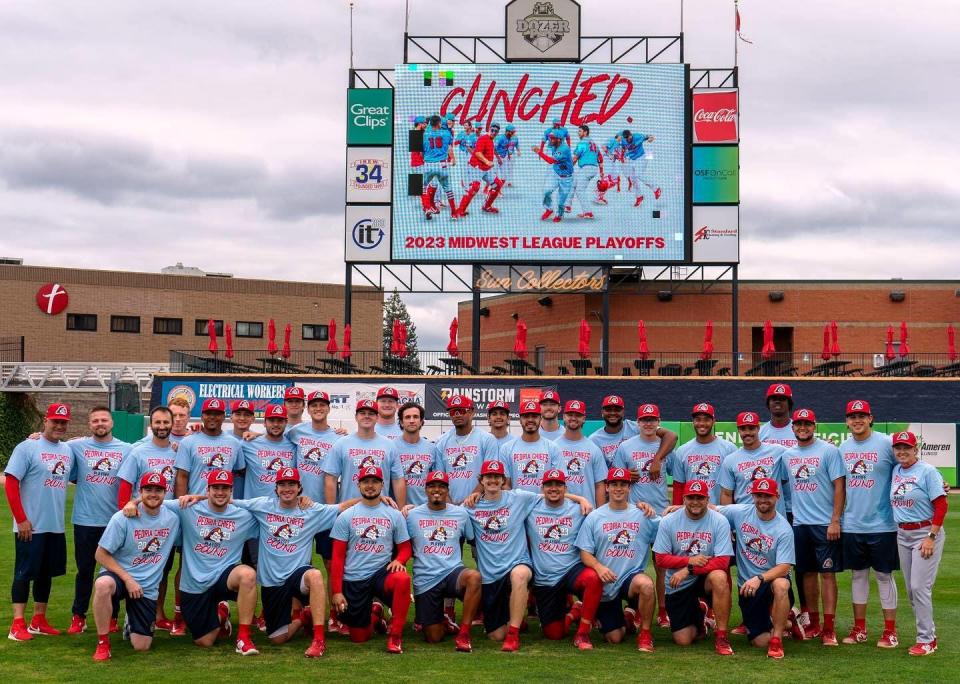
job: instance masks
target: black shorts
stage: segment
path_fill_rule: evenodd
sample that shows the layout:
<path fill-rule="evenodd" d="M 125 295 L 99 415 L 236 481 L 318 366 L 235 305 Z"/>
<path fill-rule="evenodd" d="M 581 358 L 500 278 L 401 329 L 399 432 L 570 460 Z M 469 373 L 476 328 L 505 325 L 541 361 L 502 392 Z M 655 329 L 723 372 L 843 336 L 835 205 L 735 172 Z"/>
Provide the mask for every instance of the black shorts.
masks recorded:
<path fill-rule="evenodd" d="M 899 555 L 897 544 L 897 532 L 876 533 L 850 533 L 846 532 L 842 534 L 843 558 L 844 567 L 848 570 L 861 570 L 871 568 L 878 572 L 890 573 L 900 568 Z"/>
<path fill-rule="evenodd" d="M 675 632 L 690 626 L 699 627 L 703 624 L 704 614 L 699 602 L 702 598 L 708 605 L 711 605 L 711 599 L 706 591 L 705 585 L 707 575 L 695 576 L 694 583 L 681 590 L 665 594 L 665 607 L 670 621 L 671 631 Z"/>
<path fill-rule="evenodd" d="M 30 541 L 21 541 L 14 533 L 15 545 L 15 560 L 14 579 L 19 581 L 50 577 L 57 577 L 66 574 L 66 545 L 64 533 L 34 533 Z"/>
<path fill-rule="evenodd" d="M 175 546 L 169 555 L 164 567 L 163 576 L 161 581 L 165 580 L 167 576 L 172 569 L 175 561 L 175 557 L 179 552 L 182 556 L 182 546 Z"/>
<path fill-rule="evenodd" d="M 348 627 L 359 628 L 364 628 L 370 625 L 372 604 L 375 597 L 387 603 L 390 598 L 386 595 L 385 584 L 388 574 L 386 565 L 370 577 L 364 580 L 352 581 L 343 580 L 343 594 L 347 602 L 347 611 L 339 614 L 339 620 Z"/>
<path fill-rule="evenodd" d="M 798 576 L 803 573 L 811 572 L 820 573 L 833 573 L 842 572 L 844 568 L 843 557 L 843 546 L 840 539 L 833 541 L 827 540 L 827 526 L 819 525 L 795 525 L 794 530 L 795 552 L 795 568 Z"/>
<path fill-rule="evenodd" d="M 444 598 L 463 599 L 464 591 L 458 588 L 458 583 L 461 574 L 465 569 L 462 565 L 452 571 L 433 587 L 415 596 L 415 622 L 420 625 L 426 626 L 444 623 Z"/>
<path fill-rule="evenodd" d="M 219 628 L 220 622 L 217 609 L 219 601 L 236 601 L 237 592 L 229 590 L 227 583 L 230 573 L 239 565 L 234 565 L 225 569 L 213 584 L 205 592 L 196 594 L 182 591 L 180 605 L 184 620 L 194 639 L 198 639 Z"/>
<path fill-rule="evenodd" d="M 742 617 L 742 621 L 748 632 L 748 638 L 752 641 L 762 634 L 772 630 L 773 625 L 770 613 L 774 597 L 771 583 L 764 582 L 752 597 L 739 596 L 739 605 Z M 792 588 L 788 590 L 789 605 L 794 606 L 794 596 Z"/>
<path fill-rule="evenodd" d="M 600 632 L 605 634 L 624 627 L 626 624 L 623 615 L 623 602 L 625 601 L 632 607 L 636 607 L 636 601 L 631 601 L 629 597 L 629 589 L 635 577 L 644 572 L 638 571 L 627 576 L 621 585 L 616 598 L 601 601 L 598 607 L 596 618 L 600 625 Z"/>
<path fill-rule="evenodd" d="M 485 632 L 490 633 L 509 623 L 509 604 L 512 587 L 511 580 L 512 568 L 499 579 L 489 583 L 482 584 L 481 599 Z"/>
<path fill-rule="evenodd" d="M 311 566 L 302 566 L 294 571 L 281 586 L 261 586 L 261 600 L 267 635 L 272 636 L 289 625 L 291 620 L 292 601 L 295 597 L 304 605 L 309 605 L 309 596 L 301 590 L 302 576 L 313 567 Z"/>
<path fill-rule="evenodd" d="M 563 620 L 567 612 L 567 599 L 569 595 L 575 593 L 574 586 L 578 577 L 586 568 L 582 563 L 578 562 L 553 586 L 542 586 L 534 584 L 532 590 L 536 600 L 538 614 L 541 625 L 545 625 Z"/>
<path fill-rule="evenodd" d="M 125 583 L 115 574 L 109 571 L 103 571 L 100 576 L 108 576 L 114 580 L 116 587 L 112 598 L 115 615 L 121 601 L 125 601 L 125 608 L 126 618 L 131 632 L 142 636 L 153 637 L 157 601 L 143 596 L 138 599 L 129 598 Z"/>
<path fill-rule="evenodd" d="M 332 550 L 333 546 L 331 537 L 330 536 L 331 530 L 326 530 L 320 532 L 315 535 L 316 552 L 326 561 L 330 561 L 332 558 Z"/>

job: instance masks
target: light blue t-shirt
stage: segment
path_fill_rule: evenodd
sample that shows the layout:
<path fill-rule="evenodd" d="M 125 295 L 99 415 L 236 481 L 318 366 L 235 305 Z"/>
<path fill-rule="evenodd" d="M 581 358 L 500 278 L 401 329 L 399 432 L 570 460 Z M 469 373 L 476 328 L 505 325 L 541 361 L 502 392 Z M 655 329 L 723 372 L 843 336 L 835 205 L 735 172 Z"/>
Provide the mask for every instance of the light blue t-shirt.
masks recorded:
<path fill-rule="evenodd" d="M 534 576 L 533 583 L 538 586 L 556 587 L 564 575 L 580 562 L 579 550 L 575 543 L 580 529 L 585 517 L 582 513 L 579 504 L 564 498 L 557 507 L 549 505 L 545 499 L 541 498 L 534 507 L 526 519 L 526 529 Z"/>
<path fill-rule="evenodd" d="M 703 555 L 708 557 L 733 556 L 734 554 L 730 538 L 730 525 L 726 518 L 718 512 L 708 509 L 703 517 L 697 520 L 690 519 L 683 507 L 662 518 L 653 547 L 654 553 L 688 556 Z M 670 580 L 678 569 L 666 568 L 666 593 L 670 594 L 684 589 L 692 585 L 696 580 L 696 576 L 691 574 L 682 581 L 678 587 L 671 587 Z"/>
<path fill-rule="evenodd" d="M 175 465 L 177 454 L 171 446 L 163 448 L 156 445 L 151 441 L 136 444 L 122 461 L 118 474 L 121 479 L 131 484 L 135 493 L 141 478 L 145 473 L 157 473 L 163 475 L 167 482 L 165 499 L 172 499 L 174 494 L 175 474 Z"/>
<path fill-rule="evenodd" d="M 527 442 L 519 438 L 504 446 L 499 458 L 506 466 L 506 473 L 511 481 L 511 488 L 515 490 L 522 490 L 534 493 L 540 492 L 542 478 L 545 471 L 555 467 L 559 467 L 559 452 L 554 443 L 546 439 L 539 438 L 534 442 Z"/>
<path fill-rule="evenodd" d="M 614 467 L 640 471 L 640 476 L 637 482 L 631 483 L 629 499 L 631 504 L 642 502 L 648 503 L 660 514 L 669 504 L 666 475 L 674 475 L 676 456 L 672 451 L 662 460 L 660 476 L 655 479 L 650 478 L 650 469 L 653 459 L 661 444 L 661 440 L 657 438 L 652 441 L 646 440 L 641 434 L 620 444 L 614 455 Z"/>
<path fill-rule="evenodd" d="M 518 437 L 509 433 L 508 433 L 502 437 L 494 437 L 497 444 L 497 449 L 498 453 L 502 449 L 504 445 L 512 441 Z"/>
<path fill-rule="evenodd" d="M 562 423 L 557 429 L 552 431 L 547 431 L 541 427 L 539 431 L 541 438 L 554 442 L 561 438 L 565 433 L 565 428 Z"/>
<path fill-rule="evenodd" d="M 179 501 L 167 501 L 164 505 L 179 515 L 181 526 L 183 567 L 180 583 L 181 591 L 199 595 L 210 588 L 224 571 L 241 562 L 242 550 L 247 539 L 257 537 L 258 526 L 250 512 L 232 504 L 228 504 L 223 512 L 212 511 L 207 500 L 185 508 L 179 508 Z"/>
<path fill-rule="evenodd" d="M 721 506 L 717 509 L 728 520 L 736 538 L 736 558 L 738 587 L 742 587 L 747 580 L 781 564 L 795 565 L 795 553 L 793 529 L 784 517 L 778 513 L 772 520 L 761 520 L 753 503 Z"/>
<path fill-rule="evenodd" d="M 589 439 L 595 443 L 601 450 L 607 463 L 608 468 L 613 467 L 613 463 L 614 455 L 617 449 L 622 442 L 639 434 L 638 428 L 635 423 L 625 420 L 622 424 L 622 429 L 616 433 L 608 433 L 603 426 L 590 435 Z"/>
<path fill-rule="evenodd" d="M 210 436 L 198 431 L 182 441 L 177 451 L 175 467 L 189 474 L 187 494 L 205 494 L 207 490 L 207 474 L 215 470 L 240 471 L 245 467 L 240 443 L 231 435 L 224 432 L 217 436 Z"/>
<path fill-rule="evenodd" d="M 73 524 L 86 526 L 105 527 L 117 509 L 120 477 L 119 473 L 123 461 L 132 448 L 130 444 L 114 438 L 107 442 L 99 442 L 90 437 L 86 437 L 67 442 L 73 452 L 74 458 L 70 479 L 77 484 L 72 515 Z"/>
<path fill-rule="evenodd" d="M 769 421 L 760 426 L 758 435 L 761 442 L 769 444 L 775 444 L 789 449 L 798 445 L 798 441 L 792 427 L 792 422 L 788 422 L 786 426 L 780 427 L 776 427 Z"/>
<path fill-rule="evenodd" d="M 375 433 L 392 441 L 402 437 L 402 429 L 399 424 L 396 422 L 386 425 L 380 424 L 379 422 L 375 424 Z"/>
<path fill-rule="evenodd" d="M 773 479 L 779 483 L 787 482 L 787 475 L 783 459 L 785 451 L 781 446 L 770 444 L 761 444 L 757 449 L 751 450 L 741 448 L 726 457 L 723 462 L 718 480 L 720 487 L 733 491 L 733 503 L 752 503 L 750 490 L 753 480 L 767 478 Z M 776 505 L 777 511 L 784 515 L 786 514 L 785 500 L 788 490 L 782 489 Z"/>
<path fill-rule="evenodd" d="M 574 149 L 574 154 L 577 158 L 577 163 L 579 167 L 590 166 L 597 166 L 599 161 L 598 150 L 596 144 L 588 138 L 584 138 L 579 140 Z"/>
<path fill-rule="evenodd" d="M 497 501 L 481 498 L 476 507 L 466 509 L 472 523 L 476 544 L 475 553 L 477 566 L 481 574 L 483 583 L 491 583 L 498 580 L 520 564 L 531 566 L 525 531 L 525 521 L 531 510 L 541 498 L 540 495 L 520 490 L 507 490 L 501 492 Z"/>
<path fill-rule="evenodd" d="M 918 461 L 908 468 L 903 468 L 899 463 L 893 468 L 890 493 L 894 521 L 898 523 L 917 522 L 932 520 L 934 513 L 932 501 L 944 495 L 944 479 L 936 468 L 928 463 Z"/>
<path fill-rule="evenodd" d="M 365 580 L 371 577 L 392 561 L 394 547 L 410 539 L 406 523 L 401 513 L 381 502 L 371 507 L 362 502 L 356 504 L 339 515 L 333 527 L 330 538 L 346 542 L 347 546 L 344 570 L 344 580 L 353 582 Z"/>
<path fill-rule="evenodd" d="M 325 471 L 329 474 L 340 478 L 338 502 L 360 497 L 358 482 L 360 468 L 375 466 L 381 469 L 384 479 L 383 495 L 390 496 L 390 481 L 401 479 L 403 475 L 397 457 L 394 443 L 385 437 L 377 435 L 370 439 L 363 439 L 355 433 L 342 438 L 335 443 L 332 451 L 325 463 Z"/>
<path fill-rule="evenodd" d="M 449 129 L 442 125 L 440 128 L 436 129 L 429 128 L 424 131 L 424 137 L 423 144 L 424 150 L 423 154 L 425 162 L 442 162 L 447 160 L 449 147 L 453 142 L 453 137 Z"/>
<path fill-rule="evenodd" d="M 492 435 L 473 426 L 471 432 L 461 437 L 452 429 L 442 435 L 435 445 L 437 468 L 446 472 L 450 480 L 450 498 L 453 503 L 460 504 L 478 486 L 478 478 L 483 461 L 500 461 L 497 441 Z"/>
<path fill-rule="evenodd" d="M 261 436 L 242 444 L 243 461 L 246 468 L 244 490 L 244 498 L 250 498 L 269 497 L 275 495 L 276 473 L 283 468 L 295 466 L 296 446 L 285 437 L 277 441 L 271 441 L 265 436 Z"/>
<path fill-rule="evenodd" d="M 324 468 L 326 461 L 333 449 L 334 444 L 341 438 L 332 427 L 322 430 L 317 430 L 313 428 L 311 423 L 302 423 L 287 432 L 286 436 L 295 446 L 297 451 L 295 462 L 296 466 L 299 471 L 304 494 L 316 502 L 327 503 L 325 493 L 325 475 Z"/>
<path fill-rule="evenodd" d="M 233 501 L 235 505 L 250 512 L 259 526 L 259 547 L 257 573 L 259 583 L 263 586 L 280 586 L 299 568 L 311 565 L 314 537 L 317 533 L 331 529 L 339 512 L 339 506 L 335 504 L 328 505 L 315 503 L 310 508 L 282 508 L 277 496 Z"/>
<path fill-rule="evenodd" d="M 614 510 L 607 504 L 596 509 L 588 515 L 581 527 L 575 544 L 578 548 L 591 554 L 617 576 L 614 581 L 604 585 L 602 600 L 607 601 L 616 599 L 624 583 L 635 574 L 644 571 L 650 554 L 650 547 L 656 538 L 660 517 L 649 518 L 635 506 L 629 505 L 625 510 Z"/>
<path fill-rule="evenodd" d="M 890 498 L 890 481 L 895 461 L 890 437 L 874 431 L 866 440 L 859 442 L 852 436 L 845 440 L 839 448 L 846 472 L 846 505 L 842 524 L 844 532 L 863 533 L 891 532 L 896 530 Z"/>
<path fill-rule="evenodd" d="M 160 508 L 157 515 L 149 515 L 140 503 L 138 517 L 126 518 L 120 510 L 112 516 L 99 542 L 99 546 L 109 552 L 117 563 L 140 585 L 146 598 L 157 600 L 159 584 L 164 575 L 165 565 L 180 537 L 180 517 L 165 505 Z M 101 569 L 101 575 L 108 571 Z"/>
<path fill-rule="evenodd" d="M 442 510 L 434 511 L 425 504 L 419 505 L 408 513 L 406 520 L 407 530 L 412 543 L 413 557 L 413 589 L 415 596 L 431 589 L 456 569 L 463 566 L 461 539 L 473 540 L 473 529 L 466 511 L 462 507 L 449 504 Z"/>
<path fill-rule="evenodd" d="M 811 445 L 805 447 L 798 445 L 787 450 L 783 457 L 786 468 L 792 495 L 792 503 L 793 521 L 795 525 L 829 525 L 832 517 L 834 493 L 834 482 L 846 474 L 839 451 L 833 444 L 817 438 Z"/>
<path fill-rule="evenodd" d="M 407 504 L 418 506 L 427 502 L 425 491 L 425 479 L 434 466 L 435 456 L 434 443 L 421 436 L 416 444 L 410 444 L 402 438 L 394 441 L 398 461 L 406 483 L 406 500 Z"/>
<path fill-rule="evenodd" d="M 631 160 L 642 159 L 645 155 L 644 144 L 647 137 L 645 134 L 632 133 L 632 137 L 629 141 L 625 138 L 622 139 L 622 144 L 626 157 Z"/>
<path fill-rule="evenodd" d="M 572 441 L 562 436 L 554 443 L 559 452 L 559 461 L 557 465 L 566 475 L 567 492 L 587 498 L 591 505 L 596 506 L 596 492 L 595 485 L 605 481 L 608 469 L 602 453 L 597 445 L 588 438 L 583 438 L 577 441 Z"/>
<path fill-rule="evenodd" d="M 726 456 L 736 451 L 738 447 L 734 444 L 722 438 L 715 437 L 712 441 L 706 444 L 699 443 L 696 439 L 692 439 L 676 449 L 673 475 L 675 488 L 678 482 L 685 482 L 697 480 L 706 482 L 708 486 L 710 503 L 719 504 L 720 500 L 720 489 L 717 484 L 720 468 Z"/>
<path fill-rule="evenodd" d="M 73 467 L 74 458 L 72 448 L 65 442 L 50 442 L 42 436 L 35 440 L 25 440 L 15 447 L 4 472 L 20 482 L 20 498 L 26 517 L 30 521 L 34 533 L 63 533 L 65 526 L 65 506 L 68 477 Z M 17 531 L 16 521 L 13 520 L 13 532 Z"/>

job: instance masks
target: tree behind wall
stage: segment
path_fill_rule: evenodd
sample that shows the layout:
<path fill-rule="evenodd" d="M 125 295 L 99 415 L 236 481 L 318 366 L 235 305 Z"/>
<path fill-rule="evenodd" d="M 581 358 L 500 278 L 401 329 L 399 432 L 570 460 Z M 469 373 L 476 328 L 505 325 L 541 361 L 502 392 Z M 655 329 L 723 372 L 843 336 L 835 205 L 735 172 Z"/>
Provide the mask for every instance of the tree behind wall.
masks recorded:
<path fill-rule="evenodd" d="M 11 453 L 16 445 L 41 426 L 41 415 L 32 396 L 26 393 L 0 393 L 0 468 L 5 467 Z"/>
<path fill-rule="evenodd" d="M 384 356 L 391 356 L 390 349 L 393 336 L 392 332 L 394 320 L 398 320 L 407 326 L 407 352 L 406 361 L 419 370 L 420 366 L 416 328 L 403 301 L 400 297 L 396 288 L 389 298 L 385 301 L 384 306 L 382 339 L 382 351 Z"/>

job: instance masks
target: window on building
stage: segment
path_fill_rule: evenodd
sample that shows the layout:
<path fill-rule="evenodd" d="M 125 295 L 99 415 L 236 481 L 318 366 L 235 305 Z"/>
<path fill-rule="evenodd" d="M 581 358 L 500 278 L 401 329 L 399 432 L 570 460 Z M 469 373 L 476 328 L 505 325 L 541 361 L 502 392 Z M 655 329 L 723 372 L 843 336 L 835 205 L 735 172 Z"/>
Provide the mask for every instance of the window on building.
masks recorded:
<path fill-rule="evenodd" d="M 182 319 L 178 318 L 154 318 L 153 329 L 154 334 L 167 335 L 182 335 Z"/>
<path fill-rule="evenodd" d="M 235 331 L 236 337 L 253 338 L 263 338 L 263 322 L 258 322 L 236 321 Z"/>
<path fill-rule="evenodd" d="M 111 332 L 132 333 L 140 333 L 140 316 L 111 316 L 110 326 Z"/>
<path fill-rule="evenodd" d="M 195 319 L 195 336 L 207 336 L 208 332 L 207 328 L 209 319 Z M 215 332 L 217 336 L 222 336 L 224 333 L 224 327 L 223 320 L 215 320 Z"/>
<path fill-rule="evenodd" d="M 97 331 L 97 315 L 93 314 L 68 314 L 66 321 L 66 330 L 89 331 Z"/>
<path fill-rule="evenodd" d="M 314 324 L 303 324 L 302 329 L 302 340 L 311 340 L 326 341 L 329 337 L 328 325 Z"/>

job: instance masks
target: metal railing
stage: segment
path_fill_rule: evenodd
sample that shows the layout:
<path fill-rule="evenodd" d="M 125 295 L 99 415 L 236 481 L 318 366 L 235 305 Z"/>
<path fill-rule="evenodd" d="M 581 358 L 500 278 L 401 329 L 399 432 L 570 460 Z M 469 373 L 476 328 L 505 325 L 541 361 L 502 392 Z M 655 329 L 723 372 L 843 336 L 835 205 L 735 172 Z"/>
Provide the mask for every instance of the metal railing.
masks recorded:
<path fill-rule="evenodd" d="M 12 335 L 0 335 L 0 362 L 23 362 L 25 353 L 25 337 Z"/>
<path fill-rule="evenodd" d="M 379 351 L 363 350 L 353 351 L 349 359 L 316 350 L 293 350 L 288 358 L 262 350 L 235 350 L 231 360 L 204 350 L 170 351 L 170 372 L 282 374 L 486 375 L 665 376 L 826 377 L 960 377 L 960 362 L 952 361 L 946 353 L 917 353 L 888 360 L 883 353 L 866 352 L 846 353 L 824 360 L 819 352 L 779 352 L 765 360 L 759 353 L 743 352 L 735 356 L 728 352 L 717 352 L 705 361 L 699 351 L 650 353 L 645 360 L 635 353 L 611 351 L 605 366 L 598 352 L 582 360 L 578 352 L 546 350 L 533 348 L 523 360 L 510 351 L 482 350 L 476 360 L 468 350 L 453 358 L 447 351 L 427 350 L 402 358 Z"/>

